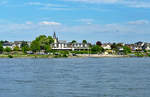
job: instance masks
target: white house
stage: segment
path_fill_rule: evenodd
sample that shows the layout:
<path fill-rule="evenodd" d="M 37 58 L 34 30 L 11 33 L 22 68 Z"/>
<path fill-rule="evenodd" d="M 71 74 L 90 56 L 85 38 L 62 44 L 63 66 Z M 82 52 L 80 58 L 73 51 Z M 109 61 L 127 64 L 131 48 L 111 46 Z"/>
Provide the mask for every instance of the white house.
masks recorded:
<path fill-rule="evenodd" d="M 12 42 L 5 42 L 4 44 L 3 42 L 3 47 L 4 49 L 8 47 L 12 49 L 13 51 L 14 45 Z"/>
<path fill-rule="evenodd" d="M 142 50 L 150 50 L 150 43 L 145 43 L 142 48 L 144 49 Z"/>
<path fill-rule="evenodd" d="M 111 48 L 111 44 L 107 43 L 109 44 L 105 43 L 107 44 L 102 44 L 102 47 L 106 50 L 110 50 Z"/>
<path fill-rule="evenodd" d="M 58 37 L 56 37 L 56 33 L 54 32 L 53 38 L 54 40 L 54 44 L 52 44 L 52 49 L 55 50 L 74 50 L 72 51 L 77 50 L 88 50 L 89 48 L 89 44 L 78 43 L 74 43 L 68 42 L 64 40 L 58 40 Z"/>

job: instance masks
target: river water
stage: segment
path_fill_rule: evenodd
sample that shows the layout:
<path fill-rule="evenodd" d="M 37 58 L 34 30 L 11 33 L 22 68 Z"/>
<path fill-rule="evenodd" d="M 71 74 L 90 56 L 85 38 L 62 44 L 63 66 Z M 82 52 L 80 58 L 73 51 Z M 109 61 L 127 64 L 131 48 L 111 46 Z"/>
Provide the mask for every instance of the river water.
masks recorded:
<path fill-rule="evenodd" d="M 150 58 L 61 58 L 59 59 L 0 59 L 0 97 L 150 97 Z"/>

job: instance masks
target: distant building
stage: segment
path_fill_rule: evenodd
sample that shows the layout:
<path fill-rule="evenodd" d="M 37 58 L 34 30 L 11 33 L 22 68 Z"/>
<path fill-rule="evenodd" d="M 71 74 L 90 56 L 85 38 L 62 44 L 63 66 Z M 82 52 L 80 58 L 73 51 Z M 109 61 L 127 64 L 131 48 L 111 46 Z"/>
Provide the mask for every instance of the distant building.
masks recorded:
<path fill-rule="evenodd" d="M 4 41 L 3 46 L 4 49 L 8 47 L 12 49 L 13 51 L 14 45 L 12 42 L 5 42 Z"/>
<path fill-rule="evenodd" d="M 140 41 L 134 44 L 139 47 L 145 46 L 144 45 L 145 43 Z"/>
<path fill-rule="evenodd" d="M 131 49 L 133 51 L 139 51 L 146 50 L 150 50 L 150 44 L 148 43 L 140 42 L 138 42 L 134 44 L 128 44 L 128 45 Z"/>
<path fill-rule="evenodd" d="M 20 49 L 21 47 L 21 45 L 23 41 L 14 41 L 14 45 L 19 47 Z"/>
<path fill-rule="evenodd" d="M 145 43 L 142 48 L 144 50 L 150 50 L 150 43 Z"/>
<path fill-rule="evenodd" d="M 106 44 L 102 44 L 102 47 L 106 50 L 111 50 L 111 44 L 109 43 L 104 43 Z"/>
<path fill-rule="evenodd" d="M 21 48 L 21 44 L 24 42 L 26 42 L 30 47 L 31 43 L 30 41 L 17 41 L 11 42 L 7 41 L 3 43 L 3 48 L 5 49 L 7 47 L 11 48 L 13 50 L 17 45 L 20 49 Z"/>
<path fill-rule="evenodd" d="M 78 43 L 74 43 L 68 42 L 64 40 L 59 40 L 58 37 L 57 38 L 55 31 L 53 35 L 54 43 L 52 45 L 52 49 L 55 50 L 74 50 L 72 51 L 77 50 L 88 50 L 89 48 L 89 44 L 87 43 L 88 44 Z"/>

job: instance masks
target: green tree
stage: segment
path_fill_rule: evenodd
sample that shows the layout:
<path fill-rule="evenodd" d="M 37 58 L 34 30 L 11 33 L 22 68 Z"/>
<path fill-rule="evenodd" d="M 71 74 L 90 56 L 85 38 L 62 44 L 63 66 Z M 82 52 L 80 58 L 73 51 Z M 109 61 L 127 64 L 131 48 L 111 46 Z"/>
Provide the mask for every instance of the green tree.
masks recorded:
<path fill-rule="evenodd" d="M 27 42 L 23 41 L 21 45 L 22 52 L 26 53 L 26 52 L 30 50 L 29 46 Z"/>
<path fill-rule="evenodd" d="M 123 52 L 126 54 L 131 53 L 131 48 L 127 46 L 123 46 L 123 50 L 124 48 Z"/>
<path fill-rule="evenodd" d="M 17 46 L 16 46 L 12 49 L 15 51 L 19 51 L 21 49 Z"/>
<path fill-rule="evenodd" d="M 6 43 L 10 41 L 4 40 L 6 41 L 1 40 L 0 43 L 3 43 L 1 44 Z"/>
<path fill-rule="evenodd" d="M 4 52 L 3 51 L 3 46 L 1 42 L 0 43 L 0 53 Z"/>
<path fill-rule="evenodd" d="M 77 41 L 76 40 L 72 40 L 71 44 L 72 43 L 77 43 Z"/>
<path fill-rule="evenodd" d="M 94 45 L 91 49 L 92 52 L 95 53 L 100 53 L 104 52 L 104 50 L 101 46 L 97 45 Z"/>
<path fill-rule="evenodd" d="M 9 47 L 7 47 L 3 50 L 6 52 L 11 52 L 11 48 Z"/>
<path fill-rule="evenodd" d="M 48 36 L 48 40 L 49 44 L 50 44 L 54 43 L 54 41 L 52 37 L 50 36 Z"/>
<path fill-rule="evenodd" d="M 98 41 L 97 40 L 96 45 L 101 46 L 102 44 L 102 42 Z"/>
<path fill-rule="evenodd" d="M 119 46 L 115 43 L 114 42 L 111 46 L 112 50 L 116 51 L 114 52 L 119 52 L 118 47 Z"/>
<path fill-rule="evenodd" d="M 87 41 L 85 40 L 82 41 L 83 44 L 87 44 Z"/>
<path fill-rule="evenodd" d="M 47 53 L 51 51 L 51 49 L 50 45 L 45 45 L 44 48 L 45 52 Z"/>
<path fill-rule="evenodd" d="M 35 39 L 31 44 L 31 50 L 35 52 L 37 51 L 44 50 L 47 52 L 48 51 L 50 51 L 51 47 L 50 46 L 53 42 L 54 44 L 54 41 L 52 37 L 50 36 L 48 36 L 48 37 L 44 35 L 41 35 Z"/>
<path fill-rule="evenodd" d="M 48 37 L 44 35 L 40 35 L 40 36 L 36 38 L 36 42 L 37 40 L 40 44 L 40 48 L 41 50 L 45 50 L 44 47 L 45 49 L 45 45 L 49 45 L 50 47 L 50 44 L 54 43 L 54 41 L 52 37 L 50 36 L 48 36 Z"/>
<path fill-rule="evenodd" d="M 40 42 L 35 40 L 33 42 L 32 40 L 31 46 L 31 50 L 34 52 L 40 51 Z"/>

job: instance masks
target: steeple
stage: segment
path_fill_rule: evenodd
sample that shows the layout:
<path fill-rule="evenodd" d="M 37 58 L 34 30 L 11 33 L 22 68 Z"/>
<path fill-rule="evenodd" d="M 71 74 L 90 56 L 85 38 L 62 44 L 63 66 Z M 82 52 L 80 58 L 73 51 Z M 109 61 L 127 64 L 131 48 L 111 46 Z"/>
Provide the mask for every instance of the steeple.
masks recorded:
<path fill-rule="evenodd" d="M 54 31 L 53 38 L 56 39 L 56 37 L 57 39 L 56 34 Z"/>
<path fill-rule="evenodd" d="M 54 43 L 58 43 L 58 37 L 56 37 L 56 34 L 55 31 L 53 35 Z"/>

